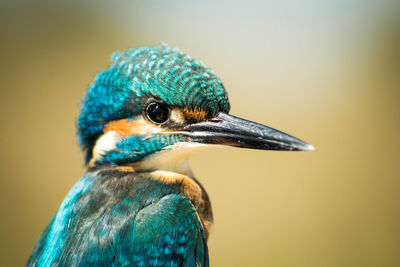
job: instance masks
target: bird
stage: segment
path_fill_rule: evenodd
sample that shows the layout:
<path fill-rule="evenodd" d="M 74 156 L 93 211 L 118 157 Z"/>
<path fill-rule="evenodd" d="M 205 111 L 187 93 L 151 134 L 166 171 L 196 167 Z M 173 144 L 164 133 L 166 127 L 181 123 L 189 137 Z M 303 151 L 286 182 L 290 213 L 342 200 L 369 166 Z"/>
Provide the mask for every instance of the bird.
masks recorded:
<path fill-rule="evenodd" d="M 213 215 L 209 196 L 203 186 L 194 176 L 188 165 L 189 156 L 202 148 L 215 145 L 266 150 L 309 151 L 315 149 L 312 145 L 290 135 L 267 126 L 231 115 L 228 96 L 223 84 L 213 71 L 198 60 L 165 43 L 128 49 L 112 54 L 110 66 L 97 75 L 82 98 L 77 124 L 77 139 L 84 153 L 87 172 L 71 189 L 39 238 L 27 262 L 28 266 L 209 266 L 208 237 L 213 224 Z"/>

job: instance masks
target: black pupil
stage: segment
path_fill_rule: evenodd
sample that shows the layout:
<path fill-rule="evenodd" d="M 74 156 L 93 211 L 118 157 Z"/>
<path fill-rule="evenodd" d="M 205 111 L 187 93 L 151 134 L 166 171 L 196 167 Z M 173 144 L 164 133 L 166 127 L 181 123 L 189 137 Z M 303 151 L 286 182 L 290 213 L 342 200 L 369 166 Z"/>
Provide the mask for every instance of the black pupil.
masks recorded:
<path fill-rule="evenodd" d="M 162 123 L 166 121 L 167 121 L 169 113 L 168 108 L 162 105 L 163 104 L 154 103 L 152 104 L 150 104 L 147 109 L 147 114 L 150 120 L 157 123 Z"/>

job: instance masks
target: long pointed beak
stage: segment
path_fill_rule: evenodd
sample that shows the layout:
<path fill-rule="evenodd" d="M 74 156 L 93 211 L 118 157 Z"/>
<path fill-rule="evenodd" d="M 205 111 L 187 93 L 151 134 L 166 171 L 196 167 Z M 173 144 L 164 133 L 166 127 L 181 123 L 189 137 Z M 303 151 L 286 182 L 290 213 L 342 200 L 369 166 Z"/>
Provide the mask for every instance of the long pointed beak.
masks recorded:
<path fill-rule="evenodd" d="M 223 145 L 246 148 L 269 150 L 305 151 L 310 151 L 315 150 L 313 146 L 299 139 L 277 130 L 270 127 L 224 113 L 219 113 L 216 117 L 208 121 L 187 125 L 182 131 L 188 136 L 189 141 L 198 143 Z"/>

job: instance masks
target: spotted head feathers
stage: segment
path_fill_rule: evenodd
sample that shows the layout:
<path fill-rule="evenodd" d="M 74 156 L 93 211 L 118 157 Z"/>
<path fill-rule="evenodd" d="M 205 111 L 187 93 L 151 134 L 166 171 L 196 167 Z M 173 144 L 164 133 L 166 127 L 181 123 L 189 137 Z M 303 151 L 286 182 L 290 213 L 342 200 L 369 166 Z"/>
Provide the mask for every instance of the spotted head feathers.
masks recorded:
<path fill-rule="evenodd" d="M 78 120 L 78 136 L 81 146 L 86 152 L 86 160 L 88 161 L 95 155 L 98 162 L 124 163 L 139 160 L 150 154 L 158 151 L 179 141 L 183 141 L 184 137 L 178 134 L 160 135 L 158 130 L 165 129 L 178 129 L 191 120 L 205 120 L 213 117 L 220 112 L 229 112 L 229 103 L 227 94 L 222 83 L 211 70 L 199 61 L 170 46 L 164 44 L 157 46 L 146 46 L 115 53 L 111 56 L 111 64 L 109 68 L 98 74 L 94 81 L 90 86 L 81 103 L 81 110 Z M 157 103 L 168 108 L 169 116 L 176 116 L 168 123 L 162 125 L 149 121 L 146 115 L 146 108 L 152 103 Z M 123 136 L 121 132 L 133 134 Z M 119 124 L 119 132 L 115 130 Z M 96 141 L 98 146 L 96 151 Z"/>

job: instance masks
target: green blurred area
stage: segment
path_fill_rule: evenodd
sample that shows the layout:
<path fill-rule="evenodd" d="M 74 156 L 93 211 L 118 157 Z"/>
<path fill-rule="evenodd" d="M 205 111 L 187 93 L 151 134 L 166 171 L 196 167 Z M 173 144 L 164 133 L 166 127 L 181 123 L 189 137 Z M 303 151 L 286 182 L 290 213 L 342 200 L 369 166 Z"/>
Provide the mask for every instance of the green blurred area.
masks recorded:
<path fill-rule="evenodd" d="M 97 72 L 108 66 L 110 53 L 127 48 L 165 42 L 201 60 L 221 77 L 229 93 L 233 114 L 263 123 L 290 133 L 313 144 L 317 151 L 310 153 L 270 152 L 228 148 L 206 150 L 191 158 L 191 168 L 210 194 L 215 216 L 215 225 L 209 241 L 211 266 L 400 266 L 400 214 L 399 201 L 400 177 L 398 170 L 400 155 L 400 1 L 394 1 L 221 1 L 217 2 L 157 1 L 3 1 L 0 5 L 0 74 L 1 120 L 0 165 L 2 172 L 0 191 L 1 224 L 0 231 L 0 255 L 3 266 L 20 266 L 24 264 L 42 231 L 70 188 L 84 173 L 83 158 L 75 141 L 75 122 L 81 97 Z"/>

